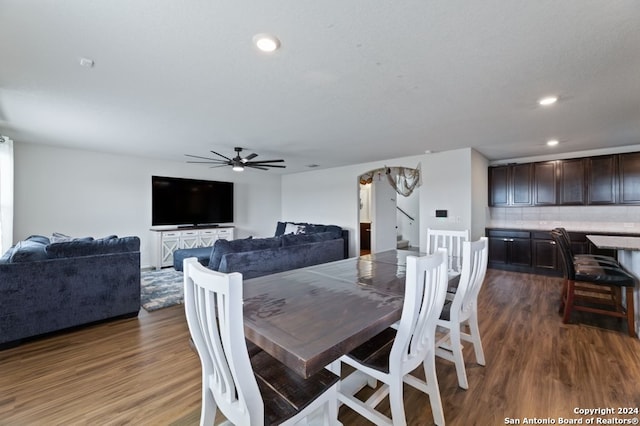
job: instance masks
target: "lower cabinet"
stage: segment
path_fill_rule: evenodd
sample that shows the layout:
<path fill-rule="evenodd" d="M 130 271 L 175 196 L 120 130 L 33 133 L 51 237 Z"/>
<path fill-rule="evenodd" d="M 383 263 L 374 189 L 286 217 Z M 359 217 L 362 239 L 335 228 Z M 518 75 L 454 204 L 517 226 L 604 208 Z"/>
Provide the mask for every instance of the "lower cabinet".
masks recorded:
<path fill-rule="evenodd" d="M 489 245 L 488 266 L 504 269 L 519 271 L 526 271 L 530 269 L 532 264 L 531 255 L 531 248 L 530 231 L 498 230 L 488 230 L 487 234 Z"/>
<path fill-rule="evenodd" d="M 533 260 L 532 267 L 534 271 L 538 271 L 544 273 L 557 274 L 561 273 L 559 261 L 559 254 L 555 243 L 548 232 L 533 231 L 531 243 Z"/>
<path fill-rule="evenodd" d="M 505 229 L 486 228 L 486 233 L 489 243 L 488 267 L 497 269 L 546 275 L 563 276 L 562 260 L 549 231 Z M 605 250 L 599 249 L 587 239 L 585 232 L 569 232 L 573 254 L 598 254 L 610 256 L 616 258 L 617 254 L 615 250 Z M 587 234 L 602 235 L 615 235 L 638 236 L 638 235 L 595 232 L 591 232 Z"/>

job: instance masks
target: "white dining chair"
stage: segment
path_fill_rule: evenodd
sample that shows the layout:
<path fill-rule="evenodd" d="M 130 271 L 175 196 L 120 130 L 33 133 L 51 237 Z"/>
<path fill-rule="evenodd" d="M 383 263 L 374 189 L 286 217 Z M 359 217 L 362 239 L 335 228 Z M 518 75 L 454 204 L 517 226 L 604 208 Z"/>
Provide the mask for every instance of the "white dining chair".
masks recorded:
<path fill-rule="evenodd" d="M 346 355 L 341 357 L 340 361 L 357 369 L 353 374 L 363 373 L 370 378 L 370 385 L 375 384 L 377 379 L 383 383 L 366 401 L 362 401 L 350 393 L 338 392 L 338 400 L 377 425 L 406 425 L 403 396 L 403 382 L 429 395 L 434 420 L 437 425 L 445 424 L 435 368 L 435 334 L 436 322 L 444 304 L 448 278 L 446 260 L 446 250 L 440 249 L 433 255 L 421 257 L 407 256 L 405 293 L 401 318 L 397 329 L 389 328 Z M 390 401 L 392 420 L 374 408 L 388 395 Z M 419 379 L 409 373 L 422 364 L 424 369 L 426 380 Z"/>
<path fill-rule="evenodd" d="M 462 340 L 467 341 L 473 344 L 476 360 L 479 365 L 485 365 L 485 359 L 479 330 L 477 312 L 477 298 L 486 274 L 488 255 L 488 240 L 485 236 L 474 242 L 463 242 L 463 254 L 462 271 L 456 293 L 447 293 L 447 299 L 437 324 L 438 332 L 443 334 L 436 343 L 436 355 L 455 363 L 456 370 L 459 386 L 464 389 L 468 389 L 468 384 L 462 350 Z"/>
<path fill-rule="evenodd" d="M 469 229 L 456 231 L 452 230 L 440 230 L 429 228 L 427 230 L 427 239 L 426 250 L 428 254 L 435 252 L 436 249 L 441 248 L 446 248 L 448 251 L 448 269 L 455 271 L 460 272 L 462 260 L 462 243 L 465 241 L 469 241 Z"/>
<path fill-rule="evenodd" d="M 184 293 L 185 309 L 189 330 L 201 362 L 202 370 L 202 403 L 200 425 L 213 425 L 218 407 L 230 423 L 237 425 L 291 425 L 306 421 L 312 414 L 325 425 L 339 424 L 337 417 L 337 394 L 338 376 L 324 369 L 308 379 L 304 379 L 260 349 L 249 354 L 245 340 L 243 324 L 243 279 L 240 273 L 223 274 L 206 268 L 199 264 L 196 258 L 184 259 Z"/>

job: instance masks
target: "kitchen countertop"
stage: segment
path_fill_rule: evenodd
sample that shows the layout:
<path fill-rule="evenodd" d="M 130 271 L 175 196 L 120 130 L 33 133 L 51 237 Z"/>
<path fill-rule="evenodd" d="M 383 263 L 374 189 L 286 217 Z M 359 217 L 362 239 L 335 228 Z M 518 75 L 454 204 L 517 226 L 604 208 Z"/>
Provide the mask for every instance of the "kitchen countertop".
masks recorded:
<path fill-rule="evenodd" d="M 629 250 L 640 251 L 640 237 L 611 236 L 595 235 L 587 235 L 587 238 L 593 242 L 597 247 L 602 248 L 622 250 Z"/>
<path fill-rule="evenodd" d="M 602 228 L 588 227 L 583 228 L 564 226 L 565 229 L 569 232 L 575 232 L 587 234 L 609 234 L 635 236 L 640 235 L 640 228 L 624 228 L 620 226 L 616 227 L 611 227 L 603 226 Z M 504 230 L 539 231 L 544 231 L 548 232 L 557 227 L 563 226 L 561 225 L 536 225 L 529 223 L 519 225 L 488 225 L 485 229 L 500 230 Z"/>

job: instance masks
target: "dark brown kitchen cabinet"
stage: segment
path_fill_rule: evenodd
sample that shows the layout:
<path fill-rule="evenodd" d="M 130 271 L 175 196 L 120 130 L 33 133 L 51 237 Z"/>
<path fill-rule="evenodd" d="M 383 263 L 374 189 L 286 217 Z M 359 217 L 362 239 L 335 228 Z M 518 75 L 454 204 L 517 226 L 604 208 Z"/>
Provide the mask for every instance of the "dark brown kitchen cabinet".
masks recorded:
<path fill-rule="evenodd" d="M 551 206 L 556 205 L 640 205 L 640 152 L 628 153 L 542 162 L 517 164 L 489 167 L 488 171 L 489 191 L 489 205 L 503 207 Z"/>
<path fill-rule="evenodd" d="M 531 267 L 531 256 L 530 233 L 526 231 L 496 230 L 487 230 L 489 248 L 488 263 L 491 267 L 496 267 L 500 269 L 504 269 L 518 271 L 528 271 Z"/>
<path fill-rule="evenodd" d="M 640 204 L 640 153 L 619 154 L 619 197 L 618 202 L 621 204 Z"/>
<path fill-rule="evenodd" d="M 617 156 L 613 155 L 604 156 L 590 157 L 586 158 L 587 172 L 587 204 L 594 205 L 616 204 L 616 186 Z"/>
<path fill-rule="evenodd" d="M 537 206 L 548 205 L 556 205 L 557 196 L 556 185 L 557 180 L 556 175 L 556 160 L 547 162 L 533 163 L 533 204 Z"/>
<path fill-rule="evenodd" d="M 533 231 L 531 233 L 532 261 L 532 266 L 534 270 L 539 270 L 537 272 L 555 274 L 559 273 L 558 256 L 558 252 L 555 241 L 551 237 L 549 232 Z"/>
<path fill-rule="evenodd" d="M 585 159 L 581 158 L 558 161 L 558 179 L 559 205 L 586 205 L 585 178 L 586 171 L 585 164 Z"/>
<path fill-rule="evenodd" d="M 509 170 L 510 166 L 489 167 L 489 204 L 493 206 L 505 206 L 509 205 L 509 177 L 510 175 Z"/>
<path fill-rule="evenodd" d="M 521 164 L 490 167 L 488 176 L 489 180 L 489 204 L 493 206 L 528 206 L 532 205 L 532 192 L 533 170 L 532 163 Z"/>
<path fill-rule="evenodd" d="M 484 233 L 488 238 L 489 247 L 488 262 L 488 267 L 496 269 L 545 275 L 562 276 L 563 272 L 557 247 L 552 239 L 549 230 L 530 230 L 495 228 L 487 228 Z M 570 231 L 569 235 L 573 254 L 600 254 L 617 258 L 617 250 L 605 249 L 599 249 L 586 237 L 590 234 L 601 235 L 614 235 L 638 237 L 638 234 L 625 234 L 606 232 L 586 232 Z"/>
<path fill-rule="evenodd" d="M 532 163 L 526 163 L 524 164 L 518 164 L 510 166 L 511 177 L 510 178 L 511 190 L 509 191 L 511 196 L 511 205 L 516 206 L 528 206 L 532 205 L 532 181 L 533 176 L 532 169 L 533 171 Z"/>

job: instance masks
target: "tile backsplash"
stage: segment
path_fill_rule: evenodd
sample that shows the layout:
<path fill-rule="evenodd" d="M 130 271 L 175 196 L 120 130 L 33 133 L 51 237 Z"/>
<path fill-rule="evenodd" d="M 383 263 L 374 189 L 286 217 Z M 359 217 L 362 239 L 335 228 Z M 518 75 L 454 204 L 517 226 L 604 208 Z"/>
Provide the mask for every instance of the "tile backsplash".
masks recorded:
<path fill-rule="evenodd" d="M 542 229 L 547 230 L 560 226 L 573 231 L 598 231 L 640 234 L 640 206 L 552 206 L 548 207 L 489 207 L 489 223 L 488 227 L 501 228 Z"/>

